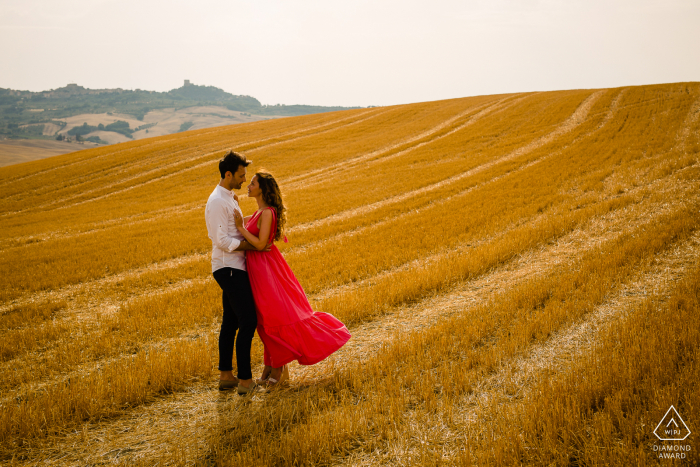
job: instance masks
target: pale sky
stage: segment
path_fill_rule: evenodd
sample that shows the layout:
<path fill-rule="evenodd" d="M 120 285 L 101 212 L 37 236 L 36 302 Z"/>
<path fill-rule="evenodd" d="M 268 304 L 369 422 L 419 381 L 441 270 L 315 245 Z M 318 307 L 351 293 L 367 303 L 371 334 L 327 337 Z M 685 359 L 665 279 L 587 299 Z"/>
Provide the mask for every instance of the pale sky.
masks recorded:
<path fill-rule="evenodd" d="M 385 0 L 167 0 L 0 0 L 0 87 L 36 91 L 58 88 L 72 82 L 91 88 L 117 88 L 165 91 L 181 86 L 185 78 L 196 84 L 216 86 L 229 92 L 257 97 L 263 103 L 359 106 L 399 104 L 497 93 L 607 87 L 700 80 L 700 0 L 462 0 L 403 1 Z"/>

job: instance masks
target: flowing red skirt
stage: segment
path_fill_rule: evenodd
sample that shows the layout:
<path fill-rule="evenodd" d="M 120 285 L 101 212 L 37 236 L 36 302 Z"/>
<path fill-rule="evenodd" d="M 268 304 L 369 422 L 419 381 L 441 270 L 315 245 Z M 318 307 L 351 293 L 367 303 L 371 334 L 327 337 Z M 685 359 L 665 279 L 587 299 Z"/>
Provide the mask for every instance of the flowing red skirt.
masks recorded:
<path fill-rule="evenodd" d="M 258 322 L 257 331 L 264 345 L 264 356 L 265 364 L 276 368 L 295 360 L 304 365 L 311 365 L 322 361 L 345 344 L 351 336 L 345 325 L 329 313 L 313 311 L 301 286 L 277 247 L 273 245 L 268 252 L 246 251 L 246 265 L 256 306 Z M 257 230 L 257 215 L 251 219 L 246 227 L 251 233 Z"/>

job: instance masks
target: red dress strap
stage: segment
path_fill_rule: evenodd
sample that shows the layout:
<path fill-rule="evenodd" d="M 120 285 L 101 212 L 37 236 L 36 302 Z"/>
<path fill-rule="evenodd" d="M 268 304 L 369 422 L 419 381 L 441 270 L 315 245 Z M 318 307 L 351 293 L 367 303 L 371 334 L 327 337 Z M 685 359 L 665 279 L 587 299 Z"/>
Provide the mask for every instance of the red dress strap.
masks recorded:
<path fill-rule="evenodd" d="M 268 244 L 272 242 L 275 236 L 277 224 L 277 216 L 276 211 L 273 207 L 269 206 L 265 209 L 270 209 L 271 213 L 272 211 L 273 218 L 271 226 L 270 236 L 268 240 Z"/>

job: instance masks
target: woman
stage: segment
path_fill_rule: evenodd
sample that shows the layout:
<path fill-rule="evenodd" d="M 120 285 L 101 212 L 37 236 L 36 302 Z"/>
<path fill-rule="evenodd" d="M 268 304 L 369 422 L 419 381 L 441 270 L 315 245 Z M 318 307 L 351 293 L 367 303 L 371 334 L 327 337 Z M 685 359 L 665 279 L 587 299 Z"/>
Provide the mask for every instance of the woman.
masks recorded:
<path fill-rule="evenodd" d="M 256 199 L 259 208 L 254 215 L 243 218 L 236 211 L 235 218 L 237 229 L 258 251 L 253 250 L 246 252 L 246 265 L 256 306 L 258 320 L 257 331 L 264 345 L 264 370 L 261 379 L 271 385 L 279 384 L 288 379 L 287 363 L 296 360 L 303 365 L 312 365 L 326 358 L 345 344 L 351 338 L 348 330 L 339 320 L 327 313 L 313 311 L 302 288 L 277 247 L 273 244 L 267 252 L 261 251 L 270 243 L 283 237 L 283 231 L 286 220 L 286 211 L 278 184 L 271 174 L 261 170 L 255 174 L 248 187 L 248 196 Z"/>

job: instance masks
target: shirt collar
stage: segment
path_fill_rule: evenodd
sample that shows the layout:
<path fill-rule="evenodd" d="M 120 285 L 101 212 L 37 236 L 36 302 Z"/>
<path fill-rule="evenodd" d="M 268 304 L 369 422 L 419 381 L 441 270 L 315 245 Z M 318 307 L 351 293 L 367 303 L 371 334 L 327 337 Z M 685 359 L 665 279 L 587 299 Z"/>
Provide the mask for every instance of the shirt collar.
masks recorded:
<path fill-rule="evenodd" d="M 217 185 L 217 189 L 219 189 L 228 195 L 230 198 L 235 200 L 233 191 L 230 191 L 220 185 Z"/>

